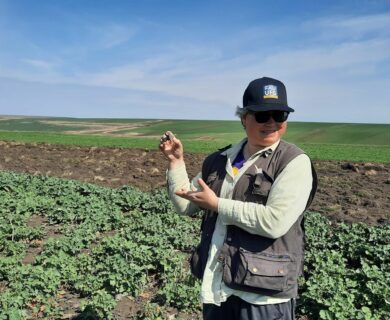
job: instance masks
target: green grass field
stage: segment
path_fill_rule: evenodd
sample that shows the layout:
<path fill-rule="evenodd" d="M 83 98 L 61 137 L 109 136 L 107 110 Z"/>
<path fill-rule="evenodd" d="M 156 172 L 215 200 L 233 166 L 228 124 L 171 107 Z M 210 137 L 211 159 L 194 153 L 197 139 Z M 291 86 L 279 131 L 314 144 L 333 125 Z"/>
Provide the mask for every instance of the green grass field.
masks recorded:
<path fill-rule="evenodd" d="M 120 119 L 85 119 L 63 118 L 28 118 L 8 119 L 0 117 L 0 140 L 73 145 L 157 149 L 158 137 L 167 130 L 173 131 L 183 142 L 187 152 L 196 152 L 207 153 L 230 144 L 238 142 L 245 136 L 240 121 L 172 120 Z M 366 161 L 390 163 L 390 124 L 359 124 L 290 122 L 284 139 L 301 147 L 314 159 L 321 160 L 337 160 Z M 102 133 L 90 134 L 85 129 L 100 129 Z M 80 134 L 66 134 L 70 131 L 80 131 Z"/>

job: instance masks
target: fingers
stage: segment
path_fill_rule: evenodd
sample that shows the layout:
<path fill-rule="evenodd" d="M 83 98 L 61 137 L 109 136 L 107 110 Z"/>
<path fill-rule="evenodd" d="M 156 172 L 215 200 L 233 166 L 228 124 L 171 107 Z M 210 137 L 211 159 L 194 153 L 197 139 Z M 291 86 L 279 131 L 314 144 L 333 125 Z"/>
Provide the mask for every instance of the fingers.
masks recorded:
<path fill-rule="evenodd" d="M 194 201 L 196 198 L 195 192 L 189 191 L 185 189 L 180 189 L 175 192 L 176 195 L 181 197 L 185 199 L 190 201 Z"/>
<path fill-rule="evenodd" d="M 182 158 L 183 154 L 183 146 L 180 140 L 176 138 L 174 134 L 170 131 L 166 131 L 161 137 L 159 146 L 160 150 L 164 153 L 169 152 L 174 153 L 174 155 L 178 158 Z"/>
<path fill-rule="evenodd" d="M 186 189 L 180 189 L 175 192 L 175 194 L 179 196 L 187 199 L 192 201 L 198 199 L 200 195 L 202 195 L 204 190 L 209 188 L 202 178 L 198 179 L 198 181 L 199 184 L 202 189 L 202 191 L 189 191 Z"/>
<path fill-rule="evenodd" d="M 199 193 L 199 191 L 191 191 L 183 188 L 178 190 L 177 191 L 176 189 L 175 194 L 180 195 L 184 195 L 193 196 Z"/>
<path fill-rule="evenodd" d="M 166 131 L 162 136 L 160 139 L 160 143 L 164 143 L 168 141 L 175 142 L 179 141 L 178 140 L 171 131 Z"/>
<path fill-rule="evenodd" d="M 182 195 L 195 196 L 195 197 L 203 191 L 196 191 L 196 190 L 194 191 L 183 188 L 180 189 L 175 191 L 175 194 L 180 195 L 178 194 Z"/>
<path fill-rule="evenodd" d="M 177 140 L 175 136 L 171 131 L 167 131 L 166 134 L 167 135 L 168 135 L 169 140 L 174 141 L 176 139 Z"/>
<path fill-rule="evenodd" d="M 161 136 L 160 140 L 160 144 L 164 144 L 166 142 L 170 140 L 169 135 L 166 133 L 165 133 Z"/>
<path fill-rule="evenodd" d="M 175 193 L 176 195 L 181 196 L 187 194 L 188 190 L 186 189 L 178 189 L 180 190 L 176 190 Z"/>
<path fill-rule="evenodd" d="M 173 144 L 171 139 L 170 138 L 168 130 L 167 132 L 162 135 L 159 142 L 159 149 L 164 153 L 172 148 L 172 144 Z"/>

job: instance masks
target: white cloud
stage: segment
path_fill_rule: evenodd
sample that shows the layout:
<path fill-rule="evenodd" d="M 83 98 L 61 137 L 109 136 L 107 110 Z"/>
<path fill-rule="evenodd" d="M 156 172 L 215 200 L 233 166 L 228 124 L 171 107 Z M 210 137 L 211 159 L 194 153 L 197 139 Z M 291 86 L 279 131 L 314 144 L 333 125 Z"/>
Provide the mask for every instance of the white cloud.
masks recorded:
<path fill-rule="evenodd" d="M 98 46 L 104 49 L 109 49 L 125 43 L 129 41 L 133 37 L 137 34 L 137 28 L 113 23 L 114 24 L 109 24 L 101 26 L 90 26 L 89 28 L 96 38 Z"/>
<path fill-rule="evenodd" d="M 139 109 L 128 110 L 128 116 L 135 112 L 146 111 L 145 116 L 158 117 L 190 117 L 201 118 L 208 114 L 206 109 L 213 110 L 215 117 L 227 118 L 234 113 L 234 105 L 240 104 L 243 91 L 250 80 L 260 76 L 277 77 L 286 83 L 291 104 L 297 108 L 297 120 L 332 121 L 331 117 L 338 114 L 341 118 L 333 121 L 367 121 L 367 105 L 371 107 L 370 121 L 377 122 L 390 121 L 389 116 L 386 112 L 386 101 L 390 101 L 389 79 L 390 49 L 390 14 L 353 17 L 331 17 L 304 22 L 296 28 L 298 33 L 311 31 L 311 38 L 302 46 L 303 39 L 296 40 L 298 45 L 292 45 L 262 48 L 260 44 L 249 51 L 235 51 L 235 55 L 225 51 L 244 42 L 254 42 L 258 29 L 242 30 L 245 37 L 239 40 L 227 39 L 222 44 L 208 43 L 197 45 L 178 43 L 166 45 L 161 43 L 155 45 L 159 48 L 154 53 L 123 64 L 93 72 L 79 71 L 70 75 L 56 71 L 55 63 L 41 59 L 22 59 L 37 70 L 17 70 L 0 68 L 0 75 L 21 80 L 36 81 L 54 85 L 58 93 L 52 100 L 60 99 L 59 84 L 70 84 L 89 89 L 80 91 L 98 95 L 102 100 L 97 105 L 110 105 L 107 112 L 112 112 L 112 116 L 121 116 L 121 107 L 138 105 Z M 112 24 L 91 29 L 96 38 L 96 47 L 112 48 L 128 41 L 137 34 L 138 30 L 130 27 Z M 85 113 L 88 105 L 94 104 L 87 99 L 76 102 L 79 95 L 74 95 L 73 102 Z M 381 97 L 369 95 L 373 87 L 381 91 Z M 102 95 L 96 93 L 106 88 L 110 94 Z M 88 112 L 93 116 L 97 108 L 91 108 Z M 292 31 L 285 36 L 292 42 Z M 320 35 L 320 41 L 316 41 L 316 35 Z M 277 29 L 278 37 L 283 34 Z M 39 69 L 49 71 L 38 73 Z"/>
<path fill-rule="evenodd" d="M 151 91 L 140 91 L 109 88 L 101 88 L 78 85 L 48 84 L 0 78 L 0 114 L 29 115 L 64 116 L 87 117 L 112 117 L 135 118 L 171 118 L 182 119 L 189 118 L 208 119 L 229 118 L 232 112 L 220 113 L 221 105 L 201 103 L 195 99 L 188 99 L 166 95 Z"/>
<path fill-rule="evenodd" d="M 316 73 L 320 74 L 333 72 L 335 76 L 344 76 L 350 72 L 353 74 L 355 68 L 363 68 L 369 70 L 375 70 L 375 67 L 380 65 L 384 61 L 390 60 L 390 39 L 372 40 L 356 42 L 346 42 L 338 45 L 328 46 L 323 45 L 311 48 L 291 51 L 287 52 L 283 52 L 269 56 L 265 62 L 267 69 L 284 69 L 288 74 L 303 75 L 310 73 Z"/>
<path fill-rule="evenodd" d="M 320 46 L 312 48 L 287 51 L 269 55 L 264 59 L 257 59 L 255 54 L 243 56 L 233 59 L 225 59 L 209 55 L 207 50 L 197 57 L 183 56 L 179 53 L 172 52 L 168 57 L 160 56 L 140 62 L 119 67 L 103 72 L 95 74 L 85 74 L 79 79 L 81 83 L 92 85 L 155 91 L 170 95 L 200 99 L 204 101 L 215 102 L 228 105 L 240 103 L 243 87 L 249 79 L 264 75 L 273 76 L 296 81 L 304 77 L 312 82 L 322 83 L 328 81 L 338 82 L 348 80 L 353 86 L 356 76 L 375 76 L 383 63 L 390 60 L 390 40 L 370 40 L 361 42 L 343 43 L 334 47 Z"/>
<path fill-rule="evenodd" d="M 381 14 L 376 14 L 361 16 L 343 16 L 327 18 L 320 19 L 316 22 L 325 30 L 329 30 L 329 28 L 337 29 L 342 32 L 348 32 L 349 34 L 353 33 L 362 35 L 374 31 L 380 34 L 389 34 L 390 30 L 390 13 L 383 13 Z"/>
<path fill-rule="evenodd" d="M 22 59 L 21 61 L 29 65 L 39 69 L 49 70 L 53 69 L 53 68 L 56 64 L 52 62 L 47 61 L 43 60 L 33 59 L 24 58 L 26 59 Z"/>
<path fill-rule="evenodd" d="M 372 39 L 388 38 L 390 35 L 390 12 L 387 13 L 357 16 L 340 16 L 328 17 L 307 21 L 302 23 L 303 30 L 314 35 L 317 41 L 332 43 L 343 41 L 348 41 L 348 42 Z"/>

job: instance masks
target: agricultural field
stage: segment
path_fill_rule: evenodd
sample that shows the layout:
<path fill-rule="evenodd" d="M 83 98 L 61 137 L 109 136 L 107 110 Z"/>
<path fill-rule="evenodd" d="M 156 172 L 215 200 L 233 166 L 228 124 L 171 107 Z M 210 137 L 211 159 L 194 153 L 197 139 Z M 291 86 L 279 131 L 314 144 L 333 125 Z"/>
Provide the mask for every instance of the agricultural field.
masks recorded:
<path fill-rule="evenodd" d="M 108 147 L 139 148 L 155 149 L 157 138 L 167 130 L 171 130 L 184 142 L 187 151 L 208 153 L 232 143 L 240 141 L 245 134 L 239 121 L 176 120 L 138 119 L 93 119 L 10 117 L 0 116 L 0 140 L 85 146 Z M 390 163 L 390 124 L 354 124 L 332 123 L 305 123 L 291 121 L 285 139 L 300 146 L 314 159 L 327 160 L 372 161 L 386 163 Z"/>
<path fill-rule="evenodd" d="M 193 121 L 93 119 L 2 118 L 0 125 L 0 319 L 200 319 L 200 307 L 198 298 L 199 284 L 188 272 L 188 258 L 199 238 L 200 217 L 182 217 L 175 213 L 167 197 L 165 187 L 165 160 L 157 150 L 157 136 L 171 127 L 185 143 L 187 169 L 191 177 L 198 172 L 206 153 L 241 139 L 242 130 L 238 122 L 209 122 Z M 312 156 L 319 178 L 318 193 L 305 218 L 306 246 L 305 275 L 301 278 L 298 320 L 335 319 L 366 319 L 381 320 L 390 318 L 390 148 L 389 125 L 361 125 L 290 123 L 288 140 L 298 143 Z"/>

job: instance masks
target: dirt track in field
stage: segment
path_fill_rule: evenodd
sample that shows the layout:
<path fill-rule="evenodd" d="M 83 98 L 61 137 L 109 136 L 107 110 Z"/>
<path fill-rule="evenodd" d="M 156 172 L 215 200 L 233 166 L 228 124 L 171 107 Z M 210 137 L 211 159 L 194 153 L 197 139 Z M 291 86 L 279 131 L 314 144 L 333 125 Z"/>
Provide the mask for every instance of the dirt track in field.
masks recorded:
<path fill-rule="evenodd" d="M 159 151 L 151 151 L 139 149 L 105 148 L 65 146 L 42 144 L 30 144 L 0 141 L 0 170 L 25 172 L 36 175 L 54 176 L 63 178 L 79 180 L 115 188 L 125 185 L 131 185 L 145 191 L 149 191 L 155 188 L 161 188 L 165 186 L 165 175 L 166 161 Z M 362 163 L 354 163 L 342 161 L 314 161 L 319 179 L 319 184 L 317 194 L 310 210 L 321 212 L 333 221 L 362 222 L 374 225 L 389 223 L 390 211 L 390 164 Z M 187 169 L 191 178 L 199 171 L 205 155 L 186 153 L 186 160 Z"/>

